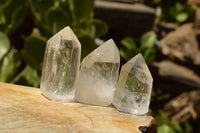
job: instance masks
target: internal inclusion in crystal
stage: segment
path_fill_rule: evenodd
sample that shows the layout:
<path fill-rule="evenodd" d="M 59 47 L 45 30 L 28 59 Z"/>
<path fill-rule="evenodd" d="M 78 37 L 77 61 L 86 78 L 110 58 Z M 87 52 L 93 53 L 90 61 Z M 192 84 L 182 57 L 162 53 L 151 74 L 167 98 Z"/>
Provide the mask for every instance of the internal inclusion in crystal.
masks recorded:
<path fill-rule="evenodd" d="M 123 112 L 126 112 L 139 115 L 147 113 L 148 111 L 150 100 L 152 85 L 153 80 L 151 75 L 141 54 L 138 54 L 137 56 L 133 58 L 124 65 L 122 67 L 119 78 L 117 88 L 114 99 L 113 104 L 117 109 Z"/>
<path fill-rule="evenodd" d="M 118 74 L 119 63 L 110 63 L 100 62 L 102 63 L 96 62 L 98 63 L 94 63 L 94 65 L 91 69 L 86 67 L 83 67 L 81 68 L 79 80 L 77 88 L 80 88 L 84 90 L 85 91 L 81 91 L 81 94 L 76 93 L 79 97 L 77 99 L 84 103 L 88 103 L 89 104 L 106 106 L 112 103 L 114 92 L 116 89 L 116 82 L 113 82 L 117 80 L 116 74 Z"/>
<path fill-rule="evenodd" d="M 113 99 L 114 93 L 116 89 L 116 85 L 119 69 L 119 62 L 120 62 L 118 49 L 117 48 L 112 40 L 110 40 L 103 44 L 84 59 L 81 65 L 81 68 L 78 82 L 77 83 L 77 89 L 75 95 L 76 100 L 77 100 L 83 103 L 97 105 L 103 106 L 107 106 L 111 104 Z"/>
<path fill-rule="evenodd" d="M 41 90 L 43 95 L 50 99 L 58 100 L 62 101 L 71 100 L 74 98 L 75 88 L 74 88 L 78 73 L 79 68 L 78 70 L 80 59 L 80 49 L 81 47 L 79 42 L 69 27 L 63 29 L 64 31 L 59 32 L 47 42 L 44 59 L 42 75 L 41 84 Z"/>

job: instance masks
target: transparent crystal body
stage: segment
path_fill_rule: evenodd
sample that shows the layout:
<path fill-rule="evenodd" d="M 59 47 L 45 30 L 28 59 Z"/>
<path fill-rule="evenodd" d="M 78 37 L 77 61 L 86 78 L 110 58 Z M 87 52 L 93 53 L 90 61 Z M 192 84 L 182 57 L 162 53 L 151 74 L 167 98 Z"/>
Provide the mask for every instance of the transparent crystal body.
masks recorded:
<path fill-rule="evenodd" d="M 146 64 L 142 55 L 138 54 L 122 66 L 118 81 L 117 88 L 113 102 L 113 105 L 119 110 L 123 112 L 131 113 L 132 114 L 141 115 L 147 113 L 149 108 L 151 92 L 152 88 L 153 79 L 149 70 Z"/>
<path fill-rule="evenodd" d="M 75 88 L 75 84 L 77 80 L 78 76 L 80 62 L 81 48 L 80 42 L 78 40 L 73 32 L 70 28 L 71 27 L 66 27 L 60 31 L 47 41 L 45 52 L 43 65 L 41 82 L 40 87 L 43 95 L 48 98 L 54 100 L 65 101 L 69 101 L 73 99 L 74 98 Z"/>
<path fill-rule="evenodd" d="M 98 105 L 103 106 L 107 106 L 111 104 L 113 100 L 114 94 L 116 87 L 119 70 L 120 59 L 119 52 L 113 40 L 111 39 L 104 43 L 83 59 L 81 66 L 79 78 L 77 84 L 77 89 L 75 93 L 75 99 L 80 102 L 88 104 Z"/>

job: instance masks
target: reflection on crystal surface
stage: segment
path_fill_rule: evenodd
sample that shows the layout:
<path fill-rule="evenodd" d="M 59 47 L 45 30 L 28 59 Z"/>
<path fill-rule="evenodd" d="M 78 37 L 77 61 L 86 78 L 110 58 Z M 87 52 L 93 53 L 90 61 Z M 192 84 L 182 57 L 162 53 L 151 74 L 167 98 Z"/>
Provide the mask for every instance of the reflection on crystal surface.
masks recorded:
<path fill-rule="evenodd" d="M 152 85 L 153 80 L 150 72 L 141 54 L 138 54 L 124 65 L 122 67 L 119 78 L 117 88 L 114 99 L 113 104 L 117 109 L 123 112 L 126 112 L 139 115 L 147 113 L 148 111 L 150 100 Z"/>
<path fill-rule="evenodd" d="M 65 101 L 70 100 L 74 98 L 75 89 L 74 87 L 77 79 L 80 61 L 81 47 L 80 43 L 74 34 L 72 30 L 68 27 L 66 27 L 51 38 L 48 40 L 45 52 L 43 65 L 42 74 L 41 84 L 40 87 L 43 95 L 50 99 Z"/>
<path fill-rule="evenodd" d="M 77 89 L 75 95 L 75 99 L 83 103 L 91 104 L 96 105 L 107 106 L 111 104 L 113 99 L 114 93 L 116 89 L 116 85 L 119 69 L 119 65 L 120 61 L 119 52 L 113 40 L 109 40 L 103 44 L 83 59 L 81 66 L 79 78 L 77 84 Z"/>

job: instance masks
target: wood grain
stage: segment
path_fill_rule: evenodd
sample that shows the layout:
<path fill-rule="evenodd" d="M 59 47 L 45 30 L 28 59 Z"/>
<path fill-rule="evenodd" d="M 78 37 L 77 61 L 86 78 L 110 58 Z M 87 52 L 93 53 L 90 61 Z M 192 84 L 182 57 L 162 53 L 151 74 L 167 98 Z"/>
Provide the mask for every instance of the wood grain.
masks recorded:
<path fill-rule="evenodd" d="M 156 123 L 154 118 L 150 116 L 139 116 L 118 112 L 115 108 L 111 107 L 105 107 L 95 106 L 77 103 L 64 103 L 55 101 L 51 101 L 47 99 L 41 95 L 40 89 L 22 86 L 3 83 L 0 83 L 0 133 L 13 133 L 11 132 L 19 133 L 25 133 L 29 132 L 34 133 L 40 132 L 57 133 L 64 133 L 62 132 L 71 133 L 120 133 L 130 133 L 128 132 L 137 133 L 145 132 L 148 130 L 142 131 L 138 128 L 150 127 Z"/>

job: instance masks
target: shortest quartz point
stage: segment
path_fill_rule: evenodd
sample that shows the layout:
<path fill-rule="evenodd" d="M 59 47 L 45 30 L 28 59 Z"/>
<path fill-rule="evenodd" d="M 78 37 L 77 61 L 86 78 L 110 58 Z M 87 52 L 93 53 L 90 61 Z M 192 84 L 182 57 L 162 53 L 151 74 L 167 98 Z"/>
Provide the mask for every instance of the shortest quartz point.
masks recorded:
<path fill-rule="evenodd" d="M 140 115 L 147 113 L 149 108 L 151 92 L 152 88 L 153 79 L 149 70 L 142 55 L 143 54 L 138 54 L 127 62 L 127 63 L 122 66 L 117 86 L 117 88 L 113 102 L 113 105 L 120 111 L 133 114 Z"/>

